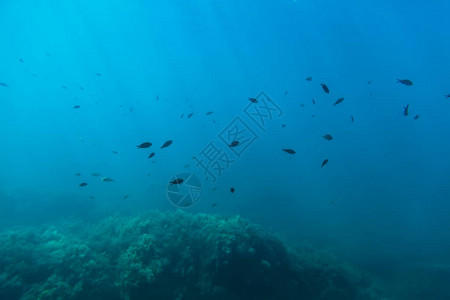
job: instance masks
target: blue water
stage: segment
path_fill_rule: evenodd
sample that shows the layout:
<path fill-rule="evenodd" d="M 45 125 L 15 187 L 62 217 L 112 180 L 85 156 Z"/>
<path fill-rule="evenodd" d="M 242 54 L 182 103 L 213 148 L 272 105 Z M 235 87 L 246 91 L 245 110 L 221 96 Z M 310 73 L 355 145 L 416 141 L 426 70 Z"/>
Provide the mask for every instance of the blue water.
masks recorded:
<path fill-rule="evenodd" d="M 187 212 L 238 215 L 270 228 L 294 241 L 307 241 L 388 282 L 405 266 L 422 273 L 420 266 L 443 266 L 450 281 L 450 200 L 450 121 L 448 114 L 450 107 L 450 75 L 449 2 L 443 0 L 427 1 L 310 1 L 47 1 L 5 0 L 0 2 L 0 82 L 8 86 L 0 86 L 0 226 L 5 227 L 20 225 L 38 225 L 55 220 L 75 218 L 91 222 L 115 214 L 135 214 L 151 210 L 176 211 L 167 196 L 168 183 L 176 174 L 186 172 L 196 174 L 202 184 L 202 195 L 194 206 L 186 208 Z M 234 162 L 214 181 L 208 180 L 193 159 L 213 140 Z M 258 136 L 238 157 L 219 136 L 237 116 Z M 264 91 L 281 110 L 265 122 L 264 128 L 258 127 L 245 112 L 251 103 L 248 98 L 257 96 Z M 154 143 L 149 149 L 135 149 L 142 142 Z M 397 83 L 397 79 L 410 79 L 412 86 Z M 159 149 L 167 139 L 174 143 L 165 149 Z M 320 82 L 329 86 L 330 94 L 323 92 Z M 293 156 L 281 150 L 288 148 L 297 151 Z M 330 142 L 322 138 L 326 133 L 334 137 Z M 344 97 L 342 104 L 332 105 L 339 97 Z M 113 178 L 114 182 L 102 182 L 101 177 Z M 408 103 L 409 115 L 404 117 L 404 108 Z M 446 288 L 438 282 L 433 288 Z M 320 167 L 325 158 L 329 164 Z"/>

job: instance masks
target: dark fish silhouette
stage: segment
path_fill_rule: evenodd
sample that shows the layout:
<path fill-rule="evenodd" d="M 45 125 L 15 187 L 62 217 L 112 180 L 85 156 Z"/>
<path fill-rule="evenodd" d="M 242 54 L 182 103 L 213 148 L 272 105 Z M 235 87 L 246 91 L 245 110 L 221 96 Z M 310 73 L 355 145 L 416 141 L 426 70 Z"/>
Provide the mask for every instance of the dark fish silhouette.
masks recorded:
<path fill-rule="evenodd" d="M 417 114 L 414 118 L 414 120 L 418 120 L 420 116 L 418 115 Z"/>
<path fill-rule="evenodd" d="M 287 95 L 288 93 L 288 91 L 285 91 L 284 95 Z"/>
<path fill-rule="evenodd" d="M 351 114 L 351 122 L 354 122 L 354 118 Z"/>
<path fill-rule="evenodd" d="M 215 207 L 219 204 L 216 202 L 212 204 L 211 207 Z"/>
<path fill-rule="evenodd" d="M 296 153 L 295 150 L 291 149 L 283 149 L 281 150 L 289 154 L 295 154 Z"/>
<path fill-rule="evenodd" d="M 210 111 L 206 113 L 206 115 L 210 115 L 214 112 L 212 111 Z"/>
<path fill-rule="evenodd" d="M 284 124 L 282 124 L 282 127 L 285 128 L 287 126 Z"/>
<path fill-rule="evenodd" d="M 341 103 L 345 100 L 344 99 L 342 96 L 341 98 L 337 99 L 335 103 L 332 105 L 336 106 L 336 105 Z"/>
<path fill-rule="evenodd" d="M 96 76 L 101 77 L 99 76 L 103 76 L 99 73 L 96 73 Z"/>
<path fill-rule="evenodd" d="M 114 182 L 114 179 L 107 177 L 103 177 L 102 176 L 101 181 L 106 182 Z"/>
<path fill-rule="evenodd" d="M 127 199 L 128 197 L 128 195 L 125 195 L 123 198 L 123 200 Z"/>
<path fill-rule="evenodd" d="M 83 183 L 85 182 L 81 183 L 78 185 L 81 187 L 87 186 L 87 183 Z"/>
<path fill-rule="evenodd" d="M 190 113 L 187 117 L 187 118 L 191 118 L 193 115 L 193 113 Z"/>
<path fill-rule="evenodd" d="M 325 166 L 328 162 L 328 159 L 324 159 L 321 165 L 321 167 Z"/>
<path fill-rule="evenodd" d="M 321 85 L 324 91 L 324 92 L 328 94 L 330 92 L 329 89 L 325 84 L 321 83 L 320 85 Z"/>
<path fill-rule="evenodd" d="M 412 86 L 413 84 L 414 83 L 410 80 L 406 79 L 397 79 L 397 82 L 408 86 Z"/>
<path fill-rule="evenodd" d="M 179 184 L 181 184 L 184 180 L 180 178 L 178 178 L 170 182 L 170 185 Z"/>
<path fill-rule="evenodd" d="M 73 175 L 77 176 L 81 176 L 81 173 L 76 173 Z"/>
<path fill-rule="evenodd" d="M 114 154 L 118 154 L 118 152 L 113 150 L 112 153 Z"/>
<path fill-rule="evenodd" d="M 151 154 L 147 157 L 150 158 L 154 157 L 155 153 L 156 152 L 151 152 L 153 153 L 149 153 Z"/>
<path fill-rule="evenodd" d="M 184 113 L 179 117 L 182 118 L 184 117 Z"/>
<path fill-rule="evenodd" d="M 153 143 L 147 142 L 145 142 L 137 146 L 138 149 L 143 148 L 148 148 L 153 145 L 151 144 Z"/>
<path fill-rule="evenodd" d="M 450 98 L 450 94 L 448 94 L 446 95 L 445 96 L 446 99 Z"/>
<path fill-rule="evenodd" d="M 408 116 L 409 112 L 409 104 L 406 104 L 408 105 L 404 107 L 404 113 L 403 111 L 404 116 Z"/>
<path fill-rule="evenodd" d="M 235 190 L 232 186 L 230 189 L 231 194 L 232 193 L 236 192 L 235 191 Z"/>
<path fill-rule="evenodd" d="M 80 105 L 77 105 L 73 106 L 73 109 L 77 109 L 80 108 Z"/>
<path fill-rule="evenodd" d="M 9 87 L 9 85 L 5 83 L 1 82 L 0 81 L 0 86 L 7 87 Z"/>
<path fill-rule="evenodd" d="M 250 97 L 248 98 L 250 102 L 254 103 L 258 103 L 258 100 L 256 98 L 252 98 Z"/>
<path fill-rule="evenodd" d="M 326 140 L 331 141 L 333 138 L 330 134 L 325 134 L 327 135 L 321 136 Z"/>
<path fill-rule="evenodd" d="M 309 77 L 306 77 L 306 81 L 312 81 L 312 77 L 311 76 L 307 76 Z"/>
<path fill-rule="evenodd" d="M 91 176 L 98 177 L 102 174 L 99 173 L 91 173 Z"/>
<path fill-rule="evenodd" d="M 315 104 L 316 104 L 315 100 L 313 99 L 312 98 L 312 103 Z"/>
<path fill-rule="evenodd" d="M 19 58 L 19 61 L 22 63 L 24 63 L 24 60 L 21 58 Z"/>
<path fill-rule="evenodd" d="M 236 140 L 234 141 L 229 145 L 228 145 L 231 149 L 231 147 L 235 147 L 239 145 L 239 141 Z"/>
<path fill-rule="evenodd" d="M 169 140 L 165 142 L 160 148 L 162 149 L 167 147 L 171 145 L 172 144 L 172 140 Z"/>

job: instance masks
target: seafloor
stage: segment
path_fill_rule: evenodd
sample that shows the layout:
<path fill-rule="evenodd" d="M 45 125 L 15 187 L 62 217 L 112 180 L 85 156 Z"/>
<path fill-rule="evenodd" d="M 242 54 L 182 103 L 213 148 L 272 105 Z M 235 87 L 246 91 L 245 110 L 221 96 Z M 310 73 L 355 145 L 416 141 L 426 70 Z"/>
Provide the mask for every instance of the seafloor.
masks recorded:
<path fill-rule="evenodd" d="M 321 253 L 308 248 L 294 249 L 289 247 L 274 235 L 238 216 L 221 216 L 202 214 L 194 215 L 179 211 L 175 213 L 152 212 L 132 217 L 110 217 L 98 223 L 88 225 L 84 222 L 66 221 L 50 226 L 14 228 L 0 233 L 0 299 L 166 299 L 247 299 L 328 299 L 333 300 L 348 299 L 386 299 L 382 291 L 375 287 L 370 277 Z"/>

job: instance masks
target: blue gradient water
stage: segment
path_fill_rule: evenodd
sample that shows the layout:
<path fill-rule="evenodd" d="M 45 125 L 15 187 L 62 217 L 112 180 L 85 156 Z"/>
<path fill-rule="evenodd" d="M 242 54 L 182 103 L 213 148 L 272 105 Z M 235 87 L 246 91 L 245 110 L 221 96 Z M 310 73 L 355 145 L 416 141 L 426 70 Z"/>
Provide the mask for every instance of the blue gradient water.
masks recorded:
<path fill-rule="evenodd" d="M 0 86 L 0 220 L 3 227 L 20 224 L 40 224 L 61 218 L 95 220 L 118 213 L 132 214 L 153 209 L 176 210 L 166 197 L 167 182 L 178 172 L 195 172 L 203 181 L 203 196 L 189 212 L 239 214 L 300 242 L 307 241 L 334 252 L 338 257 L 388 281 L 402 266 L 429 265 L 448 266 L 450 245 L 450 118 L 450 100 L 444 97 L 450 93 L 449 18 L 450 2 L 446 1 L 273 1 L 5 1 L 0 2 L 0 81 L 9 87 Z M 214 183 L 205 180 L 192 159 L 237 116 L 245 116 L 244 109 L 260 91 L 265 91 L 283 111 L 283 115 L 268 122 L 265 133 L 252 125 L 259 138 Z M 146 141 L 154 143 L 151 149 L 136 149 L 136 145 Z M 103 182 L 91 172 L 113 178 L 115 182 Z M 396 79 L 411 79 L 414 84 L 410 86 L 399 84 Z M 296 155 L 285 154 L 281 148 L 295 148 Z M 324 93 L 319 83 L 327 83 L 331 94 Z M 174 144 L 166 149 L 158 149 L 168 139 Z M 331 105 L 340 97 L 346 98 L 340 105 Z M 322 138 L 326 133 L 334 136 L 331 142 Z M 151 151 L 157 152 L 153 159 L 146 158 Z M 326 166 L 320 167 L 323 159 L 330 159 Z M 408 103 L 409 116 L 402 115 Z"/>

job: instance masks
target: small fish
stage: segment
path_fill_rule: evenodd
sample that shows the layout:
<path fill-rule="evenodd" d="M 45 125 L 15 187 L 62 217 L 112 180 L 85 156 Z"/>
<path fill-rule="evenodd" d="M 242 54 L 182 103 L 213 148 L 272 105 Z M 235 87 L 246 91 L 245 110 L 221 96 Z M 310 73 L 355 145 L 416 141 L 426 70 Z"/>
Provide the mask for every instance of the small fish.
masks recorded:
<path fill-rule="evenodd" d="M 101 77 L 102 75 L 103 74 L 97 73 L 96 72 L 96 76 Z"/>
<path fill-rule="evenodd" d="M 210 190 L 213 191 L 217 190 L 217 187 L 214 187 Z"/>
<path fill-rule="evenodd" d="M 50 55 L 50 53 L 46 52 L 45 55 L 49 57 Z"/>
<path fill-rule="evenodd" d="M 288 93 L 288 91 L 285 91 L 284 95 L 287 95 Z"/>
<path fill-rule="evenodd" d="M 63 89 L 67 89 L 67 87 L 66 86 L 62 86 Z"/>
<path fill-rule="evenodd" d="M 91 176 L 98 177 L 102 174 L 99 173 L 91 173 Z"/>
<path fill-rule="evenodd" d="M 312 81 L 312 77 L 311 76 L 307 76 L 309 77 L 306 77 L 306 81 Z"/>
<path fill-rule="evenodd" d="M 291 149 L 283 149 L 281 150 L 289 154 L 295 154 L 296 153 L 295 150 Z"/>
<path fill-rule="evenodd" d="M 216 202 L 212 204 L 211 207 L 215 207 L 219 204 Z"/>
<path fill-rule="evenodd" d="M 118 154 L 118 152 L 113 150 L 112 153 L 114 154 Z"/>
<path fill-rule="evenodd" d="M 9 87 L 9 85 L 5 83 L 1 82 L 0 81 L 0 86 L 7 87 Z"/>
<path fill-rule="evenodd" d="M 239 141 L 235 140 L 229 145 L 228 145 L 230 148 L 235 147 L 239 145 Z"/>
<path fill-rule="evenodd" d="M 253 103 L 258 103 L 258 100 L 255 98 L 248 97 L 248 100 Z"/>
<path fill-rule="evenodd" d="M 284 124 L 281 125 L 283 129 L 284 128 L 287 126 Z"/>
<path fill-rule="evenodd" d="M 184 116 L 184 113 L 180 116 L 181 120 Z"/>
<path fill-rule="evenodd" d="M 170 185 L 179 184 L 181 184 L 184 180 L 180 178 L 178 178 L 170 182 Z"/>
<path fill-rule="evenodd" d="M 19 58 L 19 61 L 22 63 L 24 63 L 24 60 L 21 58 Z"/>
<path fill-rule="evenodd" d="M 304 104 L 300 104 L 300 108 L 301 106 L 302 108 L 306 106 Z"/>
<path fill-rule="evenodd" d="M 74 176 L 81 176 L 81 173 L 75 173 Z"/>
<path fill-rule="evenodd" d="M 232 186 L 230 189 L 231 194 L 232 193 L 236 192 L 235 191 L 235 190 Z"/>
<path fill-rule="evenodd" d="M 324 135 L 322 136 L 325 140 L 330 141 L 334 138 L 329 134 Z"/>
<path fill-rule="evenodd" d="M 397 82 L 408 86 L 412 86 L 413 84 L 414 83 L 410 80 L 406 79 L 397 79 Z"/>
<path fill-rule="evenodd" d="M 190 113 L 187 117 L 187 118 L 191 118 L 192 117 L 194 113 Z"/>
<path fill-rule="evenodd" d="M 150 155 L 148 157 L 149 159 L 153 157 L 154 157 L 155 153 L 156 152 L 154 152 L 150 153 Z"/>
<path fill-rule="evenodd" d="M 77 105 L 73 106 L 73 109 L 77 109 L 81 107 L 80 105 Z"/>
<path fill-rule="evenodd" d="M 187 164 L 183 167 L 185 168 L 189 168 L 190 166 L 190 164 Z"/>
<path fill-rule="evenodd" d="M 213 113 L 213 111 L 209 111 L 205 114 L 208 115 L 214 114 Z"/>
<path fill-rule="evenodd" d="M 171 145 L 172 144 L 172 140 L 169 140 L 165 142 L 160 148 L 162 149 L 167 147 Z"/>
<path fill-rule="evenodd" d="M 418 115 L 417 114 L 414 118 L 414 120 L 418 120 L 420 116 Z"/>
<path fill-rule="evenodd" d="M 157 94 L 156 98 L 156 101 L 159 101 L 159 96 Z"/>
<path fill-rule="evenodd" d="M 93 196 L 89 196 L 90 199 L 93 200 L 96 198 Z"/>
<path fill-rule="evenodd" d="M 342 96 L 341 98 L 337 99 L 335 103 L 332 105 L 336 106 L 336 105 L 341 103 L 345 100 L 344 99 Z"/>
<path fill-rule="evenodd" d="M 84 183 L 80 183 L 79 186 L 82 187 L 87 186 L 87 183 L 83 182 Z"/>
<path fill-rule="evenodd" d="M 450 94 L 448 94 L 446 95 L 445 96 L 446 99 L 450 98 Z"/>
<path fill-rule="evenodd" d="M 370 80 L 366 83 L 370 85 L 372 82 Z"/>
<path fill-rule="evenodd" d="M 315 100 L 313 99 L 312 98 L 312 103 L 315 104 L 316 104 Z"/>
<path fill-rule="evenodd" d="M 125 195 L 123 198 L 123 200 L 127 199 L 128 197 L 128 195 Z"/>
<path fill-rule="evenodd" d="M 328 159 L 324 159 L 321 165 L 321 167 L 325 166 L 328 162 Z"/>
<path fill-rule="evenodd" d="M 325 84 L 321 83 L 320 85 L 321 85 L 324 91 L 324 92 L 328 94 L 330 92 L 329 89 Z"/>
<path fill-rule="evenodd" d="M 354 118 L 351 114 L 350 119 L 351 117 L 351 122 L 354 122 Z"/>
<path fill-rule="evenodd" d="M 114 180 L 114 179 L 107 177 L 102 177 L 101 180 L 105 182 L 113 182 Z"/>
<path fill-rule="evenodd" d="M 83 90 L 85 89 L 81 86 L 79 86 L 80 91 L 81 90 Z"/>
<path fill-rule="evenodd" d="M 148 148 L 152 146 L 152 143 L 148 142 L 145 142 L 139 145 L 137 145 L 137 149 L 146 148 Z"/>
<path fill-rule="evenodd" d="M 404 107 L 404 113 L 403 111 L 404 116 L 408 116 L 409 112 L 409 104 L 406 104 L 408 105 Z"/>

